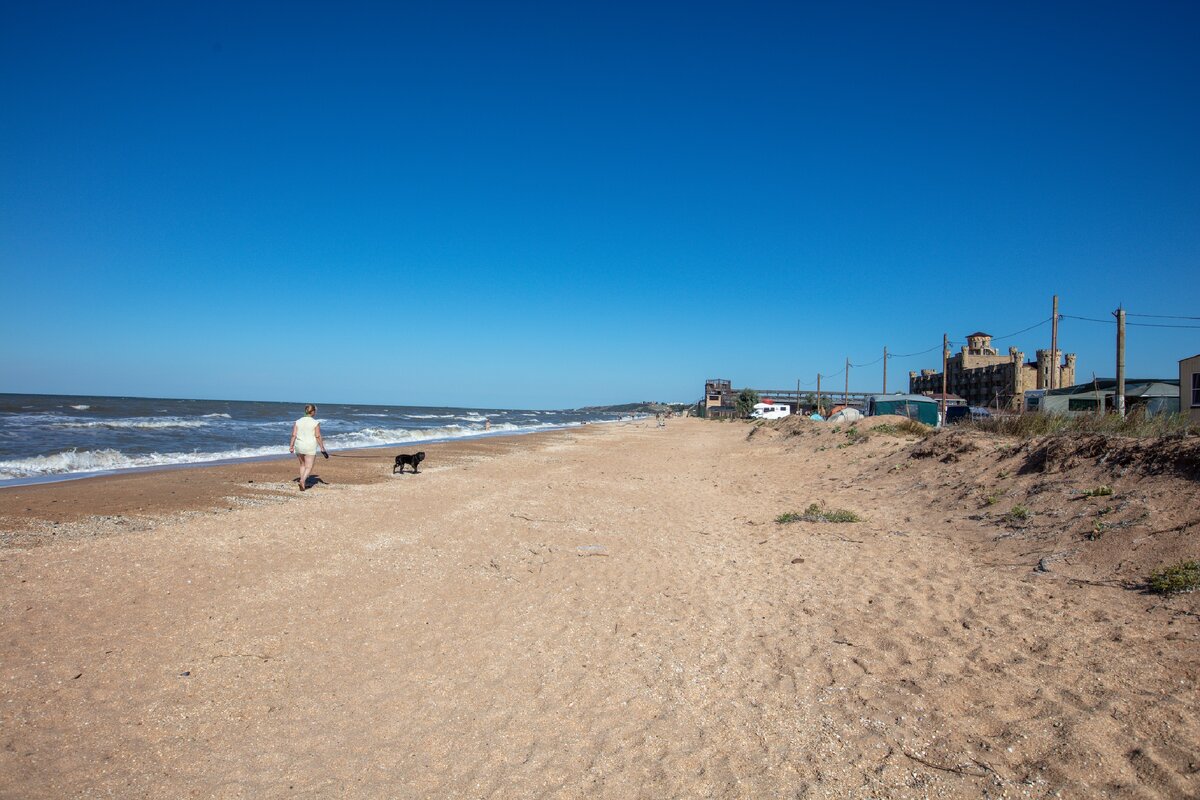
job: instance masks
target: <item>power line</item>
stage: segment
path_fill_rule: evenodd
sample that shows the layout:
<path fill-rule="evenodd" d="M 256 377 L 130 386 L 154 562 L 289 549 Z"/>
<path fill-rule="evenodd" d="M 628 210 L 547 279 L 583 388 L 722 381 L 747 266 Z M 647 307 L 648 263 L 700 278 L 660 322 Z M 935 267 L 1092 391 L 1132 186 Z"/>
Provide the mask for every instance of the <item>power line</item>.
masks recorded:
<path fill-rule="evenodd" d="M 1019 331 L 1001 336 L 993 337 L 993 341 L 998 341 L 1016 336 L 1022 334 L 1039 327 L 1052 321 L 1053 317 L 1043 320 Z M 1059 314 L 1060 318 L 1064 315 Z"/>
<path fill-rule="evenodd" d="M 940 344 L 926 350 L 907 354 L 893 354 L 889 353 L 888 359 L 907 358 L 926 354 L 940 349 L 941 345 Z"/>
<path fill-rule="evenodd" d="M 1151 323 L 1136 323 L 1126 322 L 1127 326 L 1149 327 L 1162 328 L 1187 329 L 1200 329 L 1200 325 L 1178 325 Z M 1059 315 L 1065 318 L 1074 319 L 1105 324 L 1116 324 L 1116 320 L 1110 319 L 1101 319 L 1070 315 Z"/>
<path fill-rule="evenodd" d="M 1048 317 L 1029 326 L 1014 332 L 991 338 L 994 343 L 1024 334 L 1053 321 L 1053 317 Z M 889 360 L 911 358 L 928 354 L 940 350 L 939 344 L 925 350 L 906 354 L 889 353 L 885 356 Z M 1168 324 L 1127 322 L 1126 325 L 1134 326 L 1183 329 L 1200 329 L 1200 325 L 1176 325 Z M 1127 313 L 1127 316 L 1153 318 L 1199 320 L 1199 317 L 1167 315 L 1135 314 Z M 1115 320 L 1100 319 L 1071 315 L 1059 314 L 1059 319 L 1074 319 L 1115 325 Z M 861 364 L 851 363 L 850 368 L 864 368 L 873 366 L 884 360 L 884 355 L 872 361 Z M 825 379 L 837 377 L 844 373 L 845 367 L 832 374 L 821 373 L 820 377 Z M 963 342 L 947 341 L 948 346 L 960 346 Z M 815 382 L 802 382 L 802 386 L 812 386 Z"/>
<path fill-rule="evenodd" d="M 1168 319 L 1200 320 L 1200 317 L 1194 316 L 1165 315 L 1149 314 L 1139 314 L 1126 312 L 1126 316 L 1127 316 Z"/>

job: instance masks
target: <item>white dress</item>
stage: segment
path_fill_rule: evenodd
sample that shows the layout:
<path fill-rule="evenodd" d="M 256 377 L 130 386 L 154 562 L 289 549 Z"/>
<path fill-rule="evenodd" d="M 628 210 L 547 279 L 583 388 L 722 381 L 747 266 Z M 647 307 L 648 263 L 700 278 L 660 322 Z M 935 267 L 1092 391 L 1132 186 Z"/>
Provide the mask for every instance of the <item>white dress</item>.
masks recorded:
<path fill-rule="evenodd" d="M 295 450 L 296 454 L 316 455 L 319 450 L 315 432 L 320 422 L 310 416 L 306 415 L 295 422 L 296 431 Z"/>

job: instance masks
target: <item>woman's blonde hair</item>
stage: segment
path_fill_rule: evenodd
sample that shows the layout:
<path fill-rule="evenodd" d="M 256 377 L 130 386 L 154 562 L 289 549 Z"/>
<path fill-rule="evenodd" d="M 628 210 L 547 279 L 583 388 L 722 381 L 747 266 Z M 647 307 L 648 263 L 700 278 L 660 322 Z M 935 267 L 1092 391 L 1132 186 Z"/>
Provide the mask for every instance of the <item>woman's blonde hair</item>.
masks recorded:
<path fill-rule="evenodd" d="M 314 415 L 317 409 L 315 405 L 311 404 L 307 404 L 305 407 L 305 415 Z"/>

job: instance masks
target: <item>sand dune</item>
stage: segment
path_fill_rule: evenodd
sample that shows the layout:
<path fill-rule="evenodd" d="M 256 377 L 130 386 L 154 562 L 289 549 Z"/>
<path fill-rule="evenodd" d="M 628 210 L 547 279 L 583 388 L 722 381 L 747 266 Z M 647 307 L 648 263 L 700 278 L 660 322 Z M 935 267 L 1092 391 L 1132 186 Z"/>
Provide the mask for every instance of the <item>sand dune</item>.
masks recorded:
<path fill-rule="evenodd" d="M 848 437 L 844 428 L 793 423 L 763 426 L 685 420 L 669 425 L 607 425 L 510 441 L 433 447 L 423 475 L 389 478 L 371 460 L 340 465 L 339 479 L 302 496 L 289 489 L 290 463 L 258 464 L 0 493 L 7 547 L 0 551 L 0 795 L 8 797 L 116 796 L 133 797 L 1196 797 L 1200 792 L 1198 607 L 1193 595 L 1162 600 L 1134 589 L 1147 564 L 1196 551 L 1197 482 L 1183 473 L 1097 465 L 1095 455 L 1025 473 L 1029 452 L 986 438 Z M 857 512 L 861 523 L 775 523 L 777 516 L 815 503 Z M 134 510 L 171 481 L 201 486 L 172 512 Z M 1103 478 L 1115 488 L 1110 499 L 1076 499 L 1077 491 Z M 104 520 L 91 519 L 80 496 L 107 491 Z M 1017 526 L 1001 514 L 1020 502 L 1033 512 Z M 1130 523 L 1084 537 L 1101 517 Z M 55 495 L 74 510 L 52 521 Z"/>

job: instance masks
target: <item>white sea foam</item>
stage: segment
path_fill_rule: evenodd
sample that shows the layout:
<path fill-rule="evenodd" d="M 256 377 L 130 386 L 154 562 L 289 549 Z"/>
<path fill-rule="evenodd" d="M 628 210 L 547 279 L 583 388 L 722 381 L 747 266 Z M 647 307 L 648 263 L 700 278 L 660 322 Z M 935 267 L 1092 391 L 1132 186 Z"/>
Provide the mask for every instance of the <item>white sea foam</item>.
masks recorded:
<path fill-rule="evenodd" d="M 64 428 L 97 428 L 120 429 L 154 429 L 177 428 L 196 428 L 203 427 L 209 424 L 201 420 L 172 417 L 142 417 L 136 418 L 101 420 L 97 420 L 82 422 L 67 422 L 55 423 L 53 427 Z"/>
<path fill-rule="evenodd" d="M 248 448 L 216 453 L 154 453 L 129 456 L 115 449 L 71 451 L 0 462 L 0 479 L 10 479 L 108 471 L 247 458 L 258 456 L 284 454 L 288 452 L 285 446 Z"/>
<path fill-rule="evenodd" d="M 202 415 L 202 418 L 216 418 L 231 419 L 231 415 L 227 413 L 214 413 Z"/>
<path fill-rule="evenodd" d="M 403 417 L 410 419 L 454 419 L 458 415 L 450 414 L 407 414 Z"/>
<path fill-rule="evenodd" d="M 479 426 L 466 427 L 454 424 L 433 428 L 413 429 L 369 428 L 350 433 L 341 434 L 325 437 L 331 445 L 342 448 L 365 447 L 443 439 L 460 438 L 479 435 L 483 429 Z M 549 423 L 521 426 L 510 423 L 500 423 L 491 427 L 491 433 L 528 431 L 556 426 Z"/>
<path fill-rule="evenodd" d="M 288 454 L 285 444 L 209 452 L 175 452 L 128 455 L 116 449 L 80 450 L 76 449 L 52 454 L 0 461 L 0 481 L 24 478 L 39 478 L 185 464 L 195 464 Z M 419 429 L 387 428 L 367 428 L 354 432 L 325 436 L 330 450 L 412 443 L 440 439 L 454 439 L 480 435 L 484 432 L 480 425 L 466 426 L 453 424 L 444 426 Z M 524 425 L 501 423 L 491 426 L 491 433 L 517 433 L 559 427 L 571 427 L 580 423 L 573 422 L 562 425 L 547 423 Z"/>
<path fill-rule="evenodd" d="M 80 404 L 78 405 L 70 405 L 69 407 L 76 410 L 88 410 L 92 407 L 87 404 Z"/>

